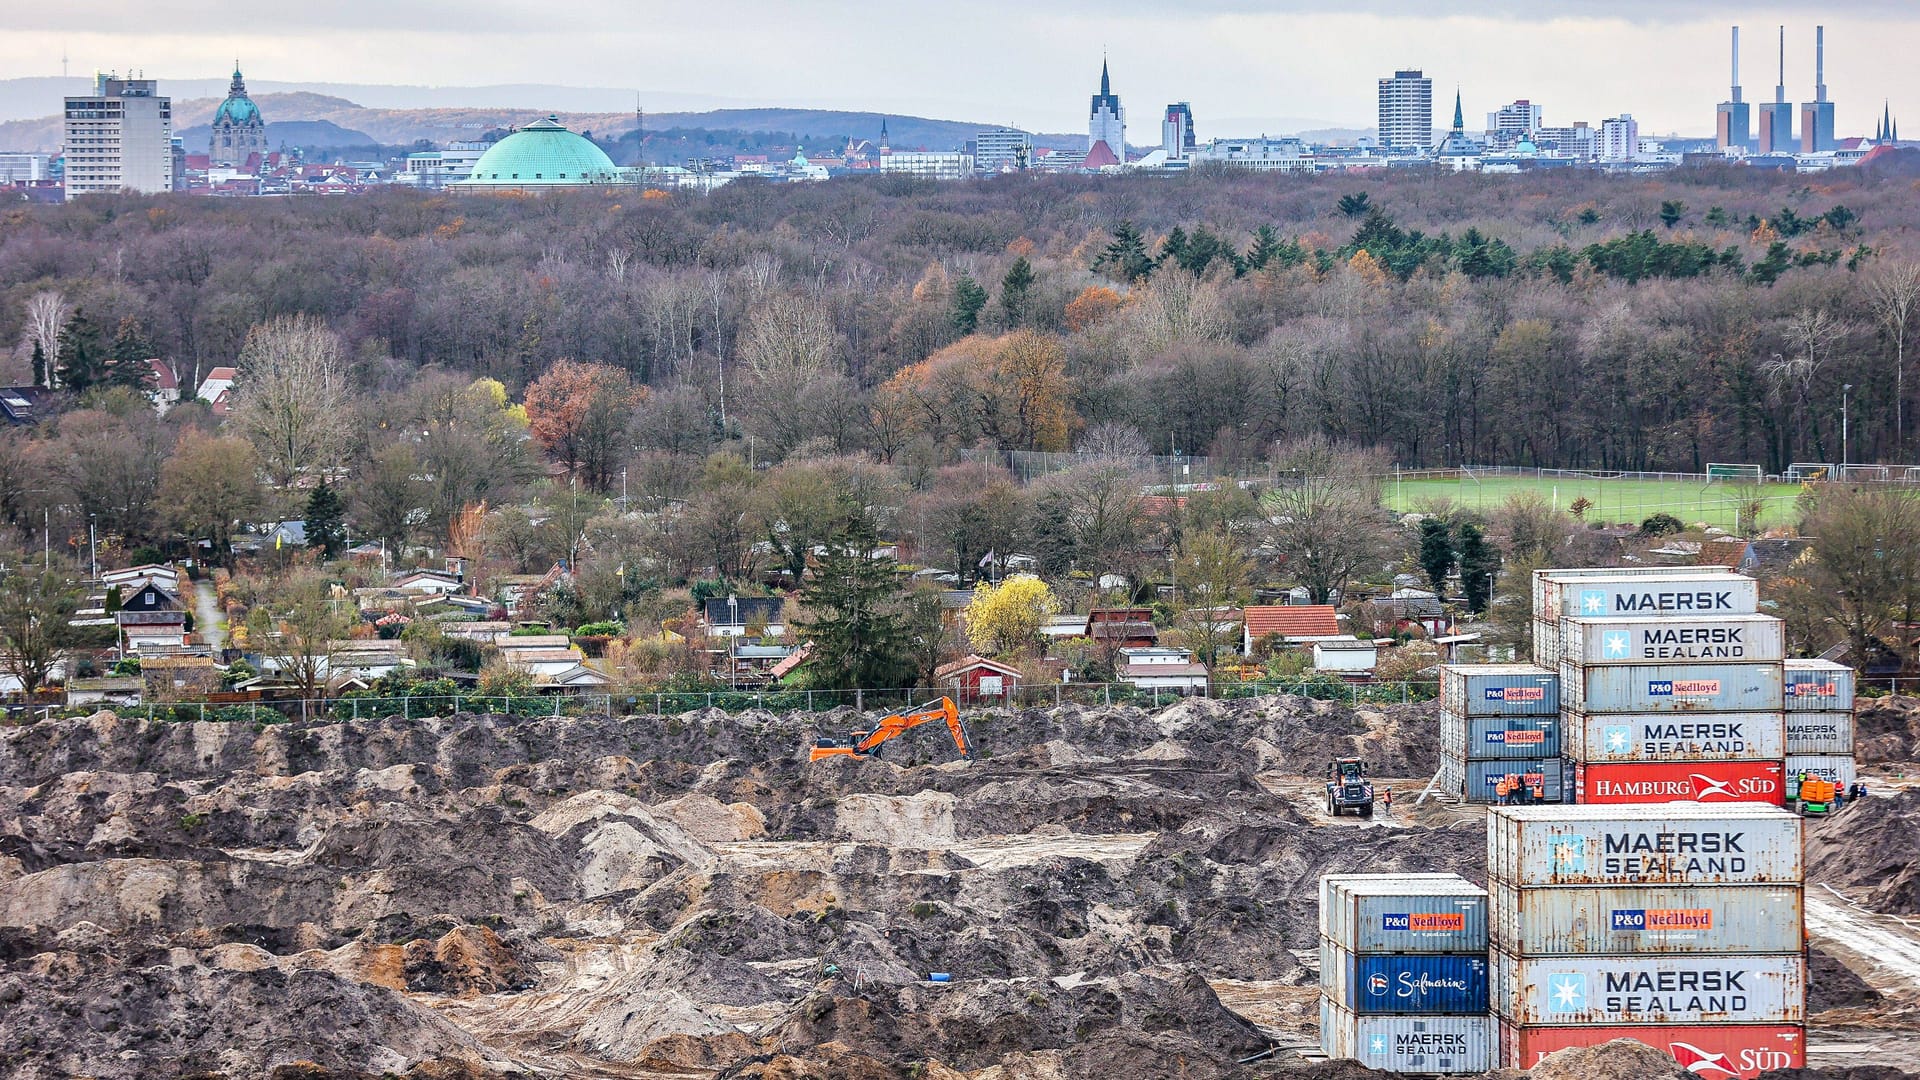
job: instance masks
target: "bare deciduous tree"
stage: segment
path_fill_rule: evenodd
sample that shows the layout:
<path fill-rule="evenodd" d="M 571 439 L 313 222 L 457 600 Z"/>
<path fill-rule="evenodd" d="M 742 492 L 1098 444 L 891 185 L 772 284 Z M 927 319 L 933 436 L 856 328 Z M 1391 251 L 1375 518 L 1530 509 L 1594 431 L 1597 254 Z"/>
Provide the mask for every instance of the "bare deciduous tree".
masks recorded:
<path fill-rule="evenodd" d="M 46 377 L 50 386 L 57 386 L 56 372 L 59 366 L 61 334 L 66 325 L 71 312 L 62 293 L 52 290 L 43 290 L 30 297 L 26 306 L 26 334 L 29 345 L 39 347 L 45 359 Z"/>
<path fill-rule="evenodd" d="M 351 445 L 353 415 L 341 342 L 319 319 L 299 314 L 258 325 L 249 332 L 239 358 L 232 421 L 255 446 L 270 477 L 285 486 L 303 471 L 329 472 L 341 466 Z"/>
<path fill-rule="evenodd" d="M 1886 266 L 1868 282 L 1868 301 L 1892 341 L 1895 353 L 1895 448 L 1904 447 L 1904 346 L 1916 307 L 1920 302 L 1920 263 L 1910 260 L 1903 260 Z"/>

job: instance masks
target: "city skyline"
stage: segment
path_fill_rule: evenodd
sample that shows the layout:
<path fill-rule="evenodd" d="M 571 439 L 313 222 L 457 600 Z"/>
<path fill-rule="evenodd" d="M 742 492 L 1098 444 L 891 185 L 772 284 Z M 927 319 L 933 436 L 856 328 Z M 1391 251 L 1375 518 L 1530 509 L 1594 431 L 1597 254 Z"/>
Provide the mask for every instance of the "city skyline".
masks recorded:
<path fill-rule="evenodd" d="M 0 77 L 58 74 L 63 55 L 72 74 L 133 69 L 162 80 L 229 70 L 236 54 L 264 81 L 400 83 L 451 86 L 538 82 L 712 97 L 714 105 L 772 105 L 903 113 L 1067 133 L 1083 127 L 1085 94 L 1104 50 L 1116 92 L 1142 108 L 1191 100 L 1205 138 L 1320 126 L 1371 127 L 1378 79 L 1414 67 L 1433 79 L 1437 98 L 1459 90 L 1475 118 L 1522 97 L 1543 106 L 1549 125 L 1633 112 L 1645 131 L 1712 135 L 1715 103 L 1726 97 L 1726 27 L 1736 21 L 1750 28 L 1748 67 L 1767 72 L 1774 28 L 1786 25 L 1787 98 L 1796 103 L 1814 98 L 1814 24 L 1827 26 L 1827 80 L 1840 135 L 1869 134 L 1886 98 L 1901 113 L 1905 83 L 1886 57 L 1920 45 L 1920 16 L 1889 0 L 1866 0 L 1790 10 L 1770 5 L 1558 3 L 1543 17 L 1501 0 L 1471 7 L 1476 14 L 1399 15 L 1407 5 L 1376 2 L 1350 14 L 1321 3 L 1262 5 L 1222 0 L 1180 6 L 1071 2 L 1036 10 L 991 0 L 960 14 L 898 11 L 860 0 L 811 6 L 802 20 L 782 18 L 774 6 L 736 1 L 690 11 L 651 3 L 636 11 L 590 3 L 566 21 L 544 21 L 506 3 L 463 9 L 457 21 L 437 3 L 350 4 L 320 13 L 276 12 L 249 21 L 249 34 L 189 0 L 161 0 L 147 9 L 161 30 L 100 32 L 97 21 L 49 6 L 0 16 Z"/>

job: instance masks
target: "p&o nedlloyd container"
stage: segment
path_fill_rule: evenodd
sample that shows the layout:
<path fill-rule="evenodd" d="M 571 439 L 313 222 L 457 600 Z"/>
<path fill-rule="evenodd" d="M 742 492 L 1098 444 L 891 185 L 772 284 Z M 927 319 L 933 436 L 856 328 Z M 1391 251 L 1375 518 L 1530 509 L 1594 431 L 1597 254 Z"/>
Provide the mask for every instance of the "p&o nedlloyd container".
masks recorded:
<path fill-rule="evenodd" d="M 1785 709 L 1796 712 L 1852 711 L 1855 703 L 1856 673 L 1848 666 L 1825 660 L 1790 659 L 1785 662 Z"/>
<path fill-rule="evenodd" d="M 1789 711 L 1784 714 L 1785 727 L 1784 754 L 1789 756 L 1812 755 L 1852 755 L 1854 750 L 1855 718 L 1852 712 L 1807 712 Z"/>
<path fill-rule="evenodd" d="M 1591 956 L 1654 954 L 1788 954 L 1804 948 L 1803 893 L 1799 885 L 1544 887 L 1522 887 L 1496 881 L 1490 886 L 1493 948 L 1518 957 L 1578 955 Z"/>
<path fill-rule="evenodd" d="M 1803 1023 L 1805 1014 L 1806 978 L 1805 955 L 1703 955 L 1675 954 L 1521 958 L 1496 951 L 1492 956 L 1492 997 L 1501 1004 L 1499 1014 L 1511 1024 L 1565 1026 L 1663 1024 Z"/>
<path fill-rule="evenodd" d="M 1396 1073 L 1423 1074 L 1481 1073 L 1496 1067 L 1499 1056 L 1496 1023 L 1491 1015 L 1435 1016 L 1361 1016 L 1342 1009 L 1324 997 L 1321 1001 L 1322 1048 L 1331 1059 L 1354 1059 L 1371 1068 Z"/>
<path fill-rule="evenodd" d="M 1541 802 L 1558 803 L 1565 799 L 1565 762 L 1560 758 L 1455 761 L 1442 758 L 1442 778 L 1449 792 L 1453 791 L 1457 769 L 1458 788 L 1465 802 L 1473 804 L 1494 804 L 1499 801 L 1498 788 L 1502 780 L 1517 781 L 1531 798 L 1536 792 Z"/>
<path fill-rule="evenodd" d="M 1691 575 L 1657 575 L 1627 572 L 1609 576 L 1562 580 L 1546 579 L 1541 584 L 1541 599 L 1533 614 L 1544 621 L 1568 618 L 1606 618 L 1627 619 L 1743 615 L 1756 613 L 1758 600 L 1756 580 L 1727 572 L 1699 571 Z"/>
<path fill-rule="evenodd" d="M 1322 933 L 1333 943 L 1352 953 L 1485 953 L 1488 941 L 1487 891 L 1457 876 L 1331 875 L 1322 879 Z"/>
<path fill-rule="evenodd" d="M 1592 1046 L 1624 1037 L 1667 1052 L 1684 1069 L 1697 1076 L 1717 1080 L 1756 1080 L 1762 1073 L 1805 1067 L 1805 1029 L 1797 1025 L 1717 1024 L 1697 1026 L 1576 1027 L 1541 1026 L 1523 1027 L 1500 1024 L 1501 1064 L 1506 1067 L 1531 1070 L 1545 1055 L 1571 1047 Z"/>
<path fill-rule="evenodd" d="M 1485 665 L 1446 665 L 1441 668 L 1440 692 L 1442 710 L 1458 716 L 1469 717 L 1492 716 L 1555 716 L 1560 711 L 1560 674 L 1542 667 L 1528 664 L 1489 664 Z"/>
<path fill-rule="evenodd" d="M 1322 996 L 1341 1008 L 1359 1015 L 1400 1014 L 1475 1014 L 1488 1012 L 1488 956 L 1483 952 L 1471 954 L 1382 954 L 1358 955 L 1321 938 Z"/>
<path fill-rule="evenodd" d="M 1605 665 L 1703 663 L 1778 663 L 1785 655 L 1783 622 L 1774 616 L 1773 615 L 1675 616 L 1640 618 L 1569 618 L 1563 621 L 1560 654 L 1561 663 L 1584 666 Z"/>
<path fill-rule="evenodd" d="M 1687 713 L 1610 714 L 1569 712 L 1563 717 L 1562 732 L 1570 756 L 1589 764 L 1673 761 L 1778 761 L 1788 752 L 1787 729 L 1779 712 L 1691 714 Z"/>
<path fill-rule="evenodd" d="M 1569 712 L 1589 713 L 1714 712 L 1776 712 L 1782 709 L 1782 665 L 1756 664 L 1698 664 L 1561 667 L 1561 695 Z"/>
<path fill-rule="evenodd" d="M 1559 717 L 1547 716 L 1496 717 L 1464 717 L 1442 711 L 1440 718 L 1441 753 L 1463 761 L 1553 758 L 1561 755 L 1562 726 Z"/>
<path fill-rule="evenodd" d="M 1498 807 L 1489 814 L 1488 871 L 1491 880 L 1520 886 L 1665 884 L 1672 885 L 1800 884 L 1804 878 L 1802 819 L 1777 807 L 1743 803 L 1715 804 L 1676 803 L 1661 805 L 1628 805 L 1599 808 L 1575 805 Z"/>

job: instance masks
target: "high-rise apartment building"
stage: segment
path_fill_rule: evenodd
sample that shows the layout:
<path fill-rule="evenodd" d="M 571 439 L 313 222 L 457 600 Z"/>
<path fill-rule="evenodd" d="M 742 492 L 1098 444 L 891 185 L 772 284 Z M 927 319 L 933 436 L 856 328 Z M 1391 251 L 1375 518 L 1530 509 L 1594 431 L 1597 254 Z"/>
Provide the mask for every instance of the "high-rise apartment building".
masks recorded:
<path fill-rule="evenodd" d="M 1432 117 L 1432 80 L 1418 70 L 1401 70 L 1392 77 L 1378 80 L 1378 122 L 1380 146 L 1389 150 L 1406 150 L 1425 151 L 1431 146 L 1434 136 Z"/>
<path fill-rule="evenodd" d="M 65 98 L 64 168 L 66 197 L 70 200 L 84 194 L 129 191 L 152 193 L 171 191 L 174 186 L 174 163 L 170 99 L 159 95 L 156 80 L 98 75 L 94 94 Z"/>
<path fill-rule="evenodd" d="M 984 173 L 993 173 L 1026 169 L 1032 158 L 1032 136 L 1024 131 L 1005 127 L 979 131 L 974 138 L 974 163 L 977 170 Z"/>
<path fill-rule="evenodd" d="M 1716 111 L 1716 145 L 1723 152 L 1731 150 L 1748 151 L 1754 148 L 1750 105 L 1744 101 L 1739 72 L 1740 48 L 1740 29 L 1735 25 L 1732 29 L 1731 90 L 1730 99 L 1719 104 Z"/>
<path fill-rule="evenodd" d="M 1088 148 L 1089 161 L 1098 157 L 1098 148 L 1103 144 L 1115 162 L 1124 164 L 1126 160 L 1125 127 L 1124 111 L 1118 96 L 1111 91 L 1108 68 L 1104 59 L 1099 92 L 1091 97 Z"/>
<path fill-rule="evenodd" d="M 1780 73 L 1774 101 L 1762 104 L 1758 111 L 1758 132 L 1757 149 L 1760 154 L 1792 154 L 1797 148 L 1793 135 L 1793 105 L 1787 100 L 1784 84 L 1784 27 L 1780 29 Z"/>
<path fill-rule="evenodd" d="M 1191 156 L 1197 148 L 1197 143 L 1190 102 L 1171 103 L 1166 107 L 1162 128 L 1162 148 L 1169 160 L 1183 160 Z"/>
<path fill-rule="evenodd" d="M 1601 126 L 1599 140 L 1599 156 L 1602 161 L 1623 162 L 1636 160 L 1639 150 L 1639 131 L 1637 121 L 1629 114 L 1623 114 L 1617 117 L 1604 120 Z"/>
<path fill-rule="evenodd" d="M 1804 153 L 1827 152 L 1835 150 L 1834 115 L 1834 104 L 1828 100 L 1827 87 L 1824 80 L 1824 26 L 1816 26 L 1816 92 L 1815 101 L 1802 104 L 1800 149 Z"/>

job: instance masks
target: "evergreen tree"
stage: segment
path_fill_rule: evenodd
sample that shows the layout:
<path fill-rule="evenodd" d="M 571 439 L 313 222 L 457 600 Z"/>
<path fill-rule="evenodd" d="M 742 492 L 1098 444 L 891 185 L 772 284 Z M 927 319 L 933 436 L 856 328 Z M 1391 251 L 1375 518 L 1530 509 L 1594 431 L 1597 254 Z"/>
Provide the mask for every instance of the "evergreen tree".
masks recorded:
<path fill-rule="evenodd" d="M 1160 253 L 1156 262 L 1156 267 L 1170 264 L 1183 267 L 1188 254 L 1188 238 L 1184 229 L 1176 224 L 1169 232 L 1163 241 Z"/>
<path fill-rule="evenodd" d="M 1344 216 L 1350 220 L 1358 218 L 1366 214 L 1371 208 L 1369 195 L 1365 192 L 1356 192 L 1340 196 L 1337 205 L 1337 210 Z"/>
<path fill-rule="evenodd" d="M 1257 271 L 1265 268 L 1280 254 L 1281 242 L 1275 229 L 1269 225 L 1261 225 L 1255 229 L 1251 245 L 1244 258 L 1244 263 L 1249 269 Z"/>
<path fill-rule="evenodd" d="M 1469 522 L 1459 529 L 1458 557 L 1463 587 L 1469 610 L 1479 614 L 1486 611 L 1493 591 L 1494 577 L 1501 566 L 1498 552 L 1486 541 L 1480 527 Z"/>
<path fill-rule="evenodd" d="M 963 273 L 955 284 L 950 319 L 956 330 L 963 335 L 974 333 L 978 327 L 979 317 L 988 302 L 988 293 L 969 275 Z"/>
<path fill-rule="evenodd" d="M 152 371 L 146 361 L 154 356 L 153 346 L 145 338 L 136 320 L 128 316 L 120 321 L 108 352 L 109 361 L 105 374 L 105 382 L 110 385 L 121 386 L 144 393 L 152 382 Z"/>
<path fill-rule="evenodd" d="M 1427 517 L 1420 524 L 1419 562 L 1437 596 L 1444 597 L 1446 581 L 1455 561 L 1455 553 L 1452 546 L 1451 531 L 1447 523 L 1437 518 Z"/>
<path fill-rule="evenodd" d="M 334 558 L 345 546 L 345 512 L 343 502 L 336 491 L 324 481 L 310 492 L 305 511 L 304 522 L 308 546 L 318 546 L 327 558 Z"/>
<path fill-rule="evenodd" d="M 31 358 L 33 385 L 37 387 L 46 386 L 47 368 L 46 357 L 41 343 L 36 340 L 33 346 Z"/>
<path fill-rule="evenodd" d="M 83 312 L 76 313 L 62 330 L 60 336 L 60 360 L 58 374 L 64 389 L 77 393 L 83 392 L 102 380 L 105 373 L 105 350 L 100 343 L 98 330 Z"/>
<path fill-rule="evenodd" d="M 1123 221 L 1114 228 L 1112 241 L 1095 261 L 1093 269 L 1098 272 L 1105 272 L 1128 283 L 1132 283 L 1149 275 L 1154 267 L 1153 258 L 1148 254 L 1142 235 L 1130 221 Z"/>
<path fill-rule="evenodd" d="M 801 592 L 802 605 L 812 616 L 796 630 L 810 646 L 809 684 L 819 689 L 890 688 L 910 684 L 916 676 L 915 644 L 903 606 L 893 559 L 871 557 L 878 540 L 872 524 L 859 518 L 827 542 L 825 555 Z"/>
<path fill-rule="evenodd" d="M 1017 327 L 1024 322 L 1031 299 L 1031 292 L 1036 279 L 1031 263 L 1027 257 L 1019 256 L 1008 270 L 1001 283 L 1002 291 L 1000 300 L 1009 327 Z"/>

